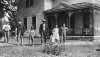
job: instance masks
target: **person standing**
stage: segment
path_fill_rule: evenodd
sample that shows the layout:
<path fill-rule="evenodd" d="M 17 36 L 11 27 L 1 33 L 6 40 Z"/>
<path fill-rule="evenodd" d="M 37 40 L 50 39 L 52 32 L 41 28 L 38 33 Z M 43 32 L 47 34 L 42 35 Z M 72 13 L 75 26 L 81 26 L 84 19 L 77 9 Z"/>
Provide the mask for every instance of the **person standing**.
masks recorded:
<path fill-rule="evenodd" d="M 17 41 L 18 43 L 20 39 L 21 43 L 19 44 L 23 44 L 22 43 L 23 38 L 22 40 L 24 32 L 24 27 L 22 22 L 20 21 L 19 20 L 17 27 Z"/>
<path fill-rule="evenodd" d="M 60 39 L 59 34 L 59 29 L 57 24 L 53 30 L 52 29 L 52 34 L 51 38 L 52 40 L 51 41 L 55 43 L 55 42 L 59 42 Z"/>
<path fill-rule="evenodd" d="M 42 39 L 41 38 L 41 43 L 46 43 L 48 31 L 48 27 L 46 23 L 46 20 L 43 20 L 43 22 L 40 26 L 39 31 L 40 34 Z"/>
<path fill-rule="evenodd" d="M 10 25 L 9 24 L 9 23 L 5 24 L 4 24 L 2 29 L 4 30 L 5 38 L 5 42 L 8 43 L 9 36 L 9 32 L 11 29 Z"/>
<path fill-rule="evenodd" d="M 64 43 L 66 39 L 66 35 L 68 28 L 68 26 L 67 28 L 65 24 L 64 23 L 61 29 L 62 29 L 62 39 Z"/>
<path fill-rule="evenodd" d="M 34 35 L 35 37 L 35 30 L 33 25 L 29 31 L 30 32 L 29 35 L 29 43 L 30 41 L 33 46 Z"/>

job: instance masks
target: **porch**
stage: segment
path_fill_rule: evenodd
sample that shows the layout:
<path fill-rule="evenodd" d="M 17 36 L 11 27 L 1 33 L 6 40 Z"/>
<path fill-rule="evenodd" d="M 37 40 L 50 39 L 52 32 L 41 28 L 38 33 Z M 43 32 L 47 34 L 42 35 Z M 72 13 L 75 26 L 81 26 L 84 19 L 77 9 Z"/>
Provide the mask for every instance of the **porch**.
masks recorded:
<path fill-rule="evenodd" d="M 84 2 L 83 3 L 79 3 L 70 5 L 61 3 L 62 4 L 60 4 L 56 7 L 52 9 L 48 10 L 44 12 L 45 19 L 47 20 L 48 25 L 50 29 L 51 30 L 53 26 L 57 24 L 59 27 L 60 28 L 64 22 L 66 24 L 66 28 L 67 26 L 70 30 L 66 32 L 67 34 L 67 38 L 85 38 L 83 39 L 88 38 L 93 39 L 94 37 L 95 35 L 96 37 L 96 33 L 99 33 L 95 31 L 94 26 L 94 25 L 98 23 L 95 22 L 94 13 L 95 13 L 94 10 L 100 11 L 98 10 L 100 10 L 98 5 L 90 3 Z"/>

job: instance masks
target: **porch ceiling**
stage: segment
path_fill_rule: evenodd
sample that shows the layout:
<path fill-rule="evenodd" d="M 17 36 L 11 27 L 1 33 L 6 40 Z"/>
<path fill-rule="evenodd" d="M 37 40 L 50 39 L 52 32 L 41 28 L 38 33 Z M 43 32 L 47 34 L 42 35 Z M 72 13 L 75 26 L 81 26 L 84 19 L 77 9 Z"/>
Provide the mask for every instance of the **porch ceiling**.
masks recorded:
<path fill-rule="evenodd" d="M 86 8 L 91 8 L 95 9 L 100 10 L 100 5 L 93 3 L 84 2 L 82 3 L 78 3 L 69 5 L 68 3 L 61 3 L 57 6 L 51 9 L 46 11 L 47 12 L 49 12 L 56 11 L 54 12 L 58 11 L 69 10 L 73 10 Z"/>

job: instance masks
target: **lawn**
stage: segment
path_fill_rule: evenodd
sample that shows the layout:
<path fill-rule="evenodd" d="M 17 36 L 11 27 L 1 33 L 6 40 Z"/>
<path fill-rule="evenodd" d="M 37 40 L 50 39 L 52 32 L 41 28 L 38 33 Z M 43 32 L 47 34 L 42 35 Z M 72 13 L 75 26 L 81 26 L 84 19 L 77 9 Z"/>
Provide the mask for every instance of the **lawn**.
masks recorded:
<path fill-rule="evenodd" d="M 56 57 L 54 55 L 48 54 L 42 52 L 43 48 L 44 47 L 40 45 L 30 46 L 17 46 L 13 45 L 15 46 L 0 46 L 0 57 Z M 65 47 L 65 51 L 60 55 L 58 56 L 61 57 L 99 57 L 100 55 L 99 46 L 95 45 L 66 45 Z M 98 47 L 98 51 L 96 50 Z"/>

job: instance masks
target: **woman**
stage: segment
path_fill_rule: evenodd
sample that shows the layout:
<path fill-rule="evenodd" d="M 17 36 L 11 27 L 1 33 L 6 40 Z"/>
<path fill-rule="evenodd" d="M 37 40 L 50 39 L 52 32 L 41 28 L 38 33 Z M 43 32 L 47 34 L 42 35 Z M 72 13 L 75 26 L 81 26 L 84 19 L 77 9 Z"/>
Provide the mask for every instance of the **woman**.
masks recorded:
<path fill-rule="evenodd" d="M 60 39 L 59 34 L 59 29 L 57 24 L 56 27 L 53 29 L 51 37 L 53 43 L 54 42 L 59 42 Z"/>

